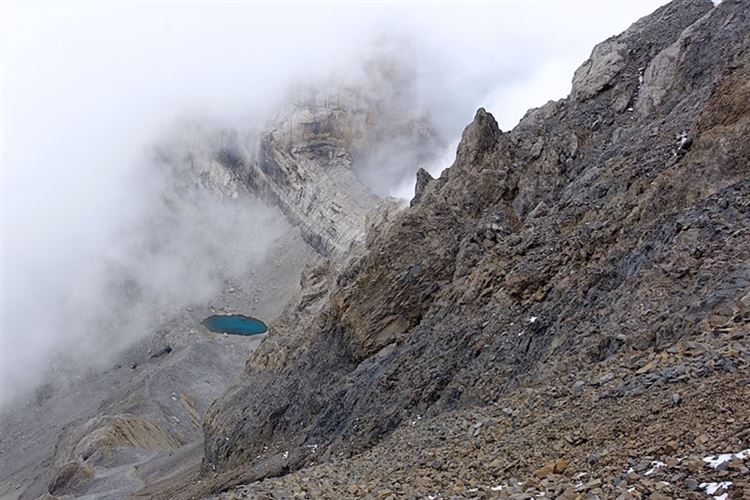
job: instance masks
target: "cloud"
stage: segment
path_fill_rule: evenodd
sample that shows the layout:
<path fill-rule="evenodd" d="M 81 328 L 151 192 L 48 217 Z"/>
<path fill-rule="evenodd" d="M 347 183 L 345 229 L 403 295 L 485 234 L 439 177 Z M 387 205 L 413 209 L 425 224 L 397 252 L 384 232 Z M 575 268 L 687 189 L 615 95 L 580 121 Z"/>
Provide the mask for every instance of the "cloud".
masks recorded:
<path fill-rule="evenodd" d="M 573 70 L 588 56 L 593 44 L 626 28 L 631 22 L 665 2 L 535 2 L 403 4 L 283 3 L 106 3 L 72 2 L 3 4 L 2 24 L 2 180 L 2 338 L 2 399 L 20 390 L 22 382 L 36 381 L 31 374 L 48 364 L 57 347 L 80 335 L 90 339 L 86 321 L 75 327 L 63 323 L 72 302 L 92 315 L 115 307 L 96 292 L 107 285 L 99 281 L 116 265 L 122 274 L 153 278 L 145 289 L 166 305 L 185 301 L 172 287 L 179 271 L 217 249 L 199 247 L 193 255 L 180 254 L 168 265 L 142 249 L 151 232 L 141 229 L 150 211 L 157 210 L 165 179 L 143 164 L 151 147 L 168 132 L 177 118 L 189 115 L 235 128 L 261 127 L 296 84 L 330 81 L 332 75 L 349 79 L 383 39 L 397 41 L 390 50 L 407 55 L 415 75 L 411 107 L 428 115 L 444 146 L 428 159 L 404 150 L 397 161 L 392 150 L 382 150 L 360 166 L 362 178 L 378 193 L 411 196 L 414 174 L 421 160 L 435 175 L 450 163 L 459 133 L 479 106 L 488 107 L 505 130 L 513 126 L 526 109 L 567 94 Z M 179 229 L 162 244 L 170 252 L 209 230 L 230 236 L 242 211 L 264 214 L 262 206 L 212 205 L 210 211 L 197 208 L 209 202 L 197 195 L 180 209 Z M 146 252 L 135 259 L 122 258 L 124 250 Z M 119 333 L 123 346 L 132 340 L 127 333 Z M 195 275 L 204 277 L 211 269 L 199 268 Z"/>

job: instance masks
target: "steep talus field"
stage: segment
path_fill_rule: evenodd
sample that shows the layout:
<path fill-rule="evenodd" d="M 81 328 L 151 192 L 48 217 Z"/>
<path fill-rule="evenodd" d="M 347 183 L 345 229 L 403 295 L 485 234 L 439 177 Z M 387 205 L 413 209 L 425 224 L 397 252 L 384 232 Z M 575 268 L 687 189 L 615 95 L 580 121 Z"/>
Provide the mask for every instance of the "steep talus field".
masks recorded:
<path fill-rule="evenodd" d="M 746 372 L 750 358 L 750 175 L 750 10 L 746 1 L 675 0 L 594 49 L 589 60 L 576 71 L 570 97 L 530 111 L 512 131 L 502 132 L 491 115 L 481 108 L 463 134 L 453 165 L 436 180 L 421 171 L 417 195 L 409 210 L 385 212 L 371 222 L 364 248 L 353 248 L 340 274 L 322 264 L 307 270 L 311 292 L 298 299 L 263 344 L 250 356 L 243 378 L 210 408 L 204 421 L 205 449 L 203 484 L 183 494 L 218 492 L 233 484 L 278 476 L 306 467 L 285 481 L 259 483 L 257 494 L 286 486 L 304 495 L 303 477 L 313 490 L 322 486 L 305 475 L 312 463 L 336 461 L 342 483 L 328 485 L 341 496 L 377 495 L 377 484 L 348 490 L 346 481 L 357 482 L 355 471 L 364 451 L 397 464 L 406 458 L 393 449 L 395 437 L 416 456 L 423 451 L 415 428 L 422 419 L 450 427 L 446 415 L 499 410 L 496 418 L 526 416 L 532 433 L 539 432 L 539 423 L 566 413 L 549 404 L 528 414 L 531 397 L 515 409 L 508 403 L 533 388 L 542 396 L 571 401 L 584 394 L 591 409 L 576 416 L 586 422 L 603 421 L 620 405 L 649 405 L 659 396 L 675 401 L 663 418 L 687 425 L 685 408 L 703 405 L 668 393 L 672 382 L 697 395 L 703 378 L 706 392 L 721 399 L 721 380 L 727 381 L 726 400 L 739 402 L 726 429 L 702 441 L 740 451 L 749 438 L 730 434 L 748 425 L 748 380 L 737 375 Z M 415 477 L 406 475 L 395 494 L 408 494 Z M 698 421 L 694 434 L 702 435 L 715 423 Z M 564 473 L 567 463 L 540 475 Z M 450 484 L 469 485 L 457 477 L 443 478 Z M 684 452 L 700 450 L 688 440 Z M 496 473 L 498 483 L 511 477 Z"/>

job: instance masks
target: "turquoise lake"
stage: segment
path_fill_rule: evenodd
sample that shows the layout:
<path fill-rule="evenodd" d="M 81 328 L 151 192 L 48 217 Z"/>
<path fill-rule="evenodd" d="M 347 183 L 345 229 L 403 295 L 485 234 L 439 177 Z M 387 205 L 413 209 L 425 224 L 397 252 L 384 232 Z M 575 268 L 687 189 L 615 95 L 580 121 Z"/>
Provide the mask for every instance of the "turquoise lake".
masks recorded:
<path fill-rule="evenodd" d="M 201 322 L 206 328 L 213 332 L 242 335 L 255 335 L 267 332 L 267 327 L 265 323 L 255 318 L 250 317 L 238 314 L 232 314 L 228 315 L 213 315 L 206 318 Z"/>

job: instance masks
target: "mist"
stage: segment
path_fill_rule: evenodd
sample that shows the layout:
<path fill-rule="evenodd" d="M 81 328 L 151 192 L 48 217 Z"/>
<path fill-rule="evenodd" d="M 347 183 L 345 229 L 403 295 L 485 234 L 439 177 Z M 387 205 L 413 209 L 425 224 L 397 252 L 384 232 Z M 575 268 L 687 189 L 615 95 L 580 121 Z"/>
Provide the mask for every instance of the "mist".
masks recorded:
<path fill-rule="evenodd" d="M 2 38 L 1 142 L 2 254 L 0 329 L 0 403 L 11 404 L 40 384 L 51 365 L 63 359 L 84 366 L 106 365 L 114 353 L 142 339 L 165 313 L 209 299 L 225 277 L 241 273 L 260 262 L 276 234 L 280 213 L 249 197 L 194 186 L 187 176 L 183 152 L 209 156 L 221 130 L 243 131 L 242 146 L 252 148 L 253 133 L 273 117 L 296 87 L 363 83 L 363 62 L 381 52 L 397 60 L 408 73 L 409 89 L 404 101 L 395 100 L 389 114 L 426 118 L 434 132 L 431 151 L 413 151 L 397 141 L 383 143 L 356 164 L 360 178 L 375 194 L 409 198 L 413 193 L 415 171 L 422 165 L 436 176 L 451 163 L 460 132 L 480 105 L 492 112 L 504 131 L 513 127 L 528 109 L 567 95 L 574 69 L 587 58 L 594 44 L 618 32 L 665 2 L 547 2 L 426 4 L 84 3 L 2 3 Z"/>

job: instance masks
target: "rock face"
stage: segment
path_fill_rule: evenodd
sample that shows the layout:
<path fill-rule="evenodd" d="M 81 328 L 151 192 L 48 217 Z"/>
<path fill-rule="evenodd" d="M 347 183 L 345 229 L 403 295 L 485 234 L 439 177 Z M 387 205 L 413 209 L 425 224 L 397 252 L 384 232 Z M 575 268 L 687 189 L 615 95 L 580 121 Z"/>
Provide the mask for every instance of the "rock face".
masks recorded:
<path fill-rule="evenodd" d="M 416 179 L 415 194 L 410 204 L 412 207 L 420 202 L 424 193 L 425 189 L 431 184 L 434 179 L 425 169 L 421 168 L 417 172 Z"/>
<path fill-rule="evenodd" d="M 414 83 L 396 62 L 387 59 L 373 61 L 366 65 L 366 84 L 333 84 L 329 90 L 305 89 L 295 94 L 293 101 L 282 110 L 260 136 L 258 149 L 255 154 L 247 155 L 248 148 L 228 148 L 217 158 L 227 169 L 240 175 L 249 190 L 282 210 L 291 222 L 299 227 L 305 240 L 322 255 L 336 261 L 343 260 L 352 243 L 363 241 L 366 214 L 375 207 L 383 193 L 381 184 L 395 184 L 399 177 L 414 172 L 420 163 L 436 155 L 442 141 L 430 124 L 428 116 L 417 108 L 411 93 Z"/>
<path fill-rule="evenodd" d="M 300 107 L 290 109 L 280 116 L 272 129 L 261 140 L 259 158 L 252 166 L 247 178 L 248 185 L 255 191 L 279 206 L 294 223 L 299 225 L 306 240 L 323 255 L 339 256 L 345 253 L 353 241 L 361 239 L 365 214 L 377 204 L 377 197 L 357 180 L 352 164 L 352 148 L 356 142 L 362 140 L 363 123 L 355 123 L 358 118 L 364 120 L 364 110 L 358 110 L 361 114 L 351 111 L 347 104 L 336 100 L 313 97 Z"/>
<path fill-rule="evenodd" d="M 273 344 L 261 347 L 250 359 L 241 381 L 210 407 L 204 423 L 206 470 L 217 469 L 214 487 L 283 474 L 300 467 L 367 450 L 416 420 L 501 402 L 513 391 L 571 383 L 616 359 L 643 360 L 707 334 L 722 345 L 738 343 L 733 366 L 748 366 L 747 336 L 732 337 L 717 327 L 732 322 L 746 330 L 748 319 L 735 311 L 750 291 L 750 140 L 750 12 L 747 2 L 726 0 L 717 7 L 707 0 L 676 0 L 594 49 L 591 58 L 576 72 L 570 97 L 528 112 L 516 128 L 504 133 L 483 108 L 463 133 L 454 164 L 434 182 L 423 176 L 413 206 L 388 219 L 335 277 L 324 266 L 311 271 L 306 302 L 317 304 L 283 331 L 283 362 L 266 362 L 278 355 Z M 620 389 L 621 396 L 644 389 L 645 362 Z"/>

